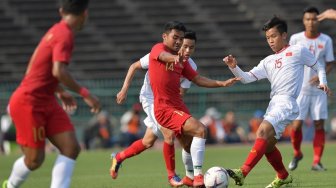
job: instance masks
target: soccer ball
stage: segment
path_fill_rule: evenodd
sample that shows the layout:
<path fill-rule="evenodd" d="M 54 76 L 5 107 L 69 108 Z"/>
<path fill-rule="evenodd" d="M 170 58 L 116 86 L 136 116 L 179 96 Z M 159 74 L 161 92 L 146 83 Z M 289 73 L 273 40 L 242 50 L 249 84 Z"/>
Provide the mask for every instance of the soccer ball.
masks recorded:
<path fill-rule="evenodd" d="M 224 168 L 220 167 L 213 167 L 209 169 L 208 169 L 204 176 L 204 183 L 206 188 L 227 188 L 229 184 L 228 174 L 226 170 Z"/>

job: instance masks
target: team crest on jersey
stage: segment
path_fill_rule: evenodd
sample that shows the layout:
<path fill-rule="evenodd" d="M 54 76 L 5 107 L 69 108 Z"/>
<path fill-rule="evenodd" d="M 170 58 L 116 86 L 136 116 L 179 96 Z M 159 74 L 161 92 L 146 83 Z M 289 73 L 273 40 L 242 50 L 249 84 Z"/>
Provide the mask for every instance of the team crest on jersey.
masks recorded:
<path fill-rule="evenodd" d="M 318 47 L 319 49 L 323 49 L 324 47 L 324 45 L 323 44 L 319 44 Z"/>
<path fill-rule="evenodd" d="M 292 52 L 288 52 L 287 51 L 286 56 L 292 56 L 293 55 Z"/>

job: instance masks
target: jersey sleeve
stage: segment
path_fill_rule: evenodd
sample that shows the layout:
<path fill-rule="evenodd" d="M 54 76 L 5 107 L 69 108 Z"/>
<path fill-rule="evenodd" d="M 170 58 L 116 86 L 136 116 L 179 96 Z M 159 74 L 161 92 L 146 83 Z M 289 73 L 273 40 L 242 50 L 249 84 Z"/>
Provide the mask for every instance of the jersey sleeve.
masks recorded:
<path fill-rule="evenodd" d="M 245 84 L 256 81 L 261 79 L 266 78 L 267 74 L 263 64 L 264 60 L 263 60 L 257 65 L 259 66 L 254 67 L 251 71 L 247 72 L 242 71 L 238 65 L 234 68 L 230 68 L 231 72 L 237 77 L 239 77 L 241 78 L 241 82 Z"/>
<path fill-rule="evenodd" d="M 328 38 L 327 42 L 326 43 L 326 51 L 325 58 L 325 62 L 331 62 L 335 60 L 334 58 L 333 47 L 333 43 L 331 38 Z"/>
<path fill-rule="evenodd" d="M 267 78 L 267 74 L 264 63 L 265 60 L 262 60 L 258 65 L 251 70 L 250 69 L 249 74 L 252 74 L 255 78 L 259 80 L 262 79 Z"/>
<path fill-rule="evenodd" d="M 195 62 L 194 62 L 192 58 L 189 58 L 188 61 L 192 68 L 192 69 L 196 71 L 197 70 L 197 66 Z"/>
<path fill-rule="evenodd" d="M 183 77 L 181 80 L 181 82 L 180 86 L 185 89 L 187 89 L 191 87 L 191 81 L 190 81 L 187 79 Z M 190 66 L 191 64 L 192 69 L 196 71 L 197 70 L 197 66 L 195 62 L 190 58 L 189 57 L 189 61 L 188 59 Z"/>
<path fill-rule="evenodd" d="M 148 69 L 149 65 L 149 58 L 150 54 L 149 53 L 147 54 L 140 59 L 140 62 L 142 69 Z"/>
<path fill-rule="evenodd" d="M 70 62 L 71 55 L 73 50 L 73 40 L 68 36 L 61 36 L 57 41 L 56 39 L 54 46 L 53 45 L 52 58 L 53 62 L 57 62 L 68 63 Z"/>
<path fill-rule="evenodd" d="M 154 45 L 150 53 L 150 59 L 153 59 L 157 61 L 159 60 L 159 55 L 163 52 L 165 51 L 164 46 L 162 43 L 157 43 L 159 44 Z"/>
<path fill-rule="evenodd" d="M 185 63 L 184 66 L 183 70 L 182 71 L 182 76 L 188 79 L 189 80 L 193 80 L 198 74 L 191 66 L 189 62 L 189 61 Z"/>

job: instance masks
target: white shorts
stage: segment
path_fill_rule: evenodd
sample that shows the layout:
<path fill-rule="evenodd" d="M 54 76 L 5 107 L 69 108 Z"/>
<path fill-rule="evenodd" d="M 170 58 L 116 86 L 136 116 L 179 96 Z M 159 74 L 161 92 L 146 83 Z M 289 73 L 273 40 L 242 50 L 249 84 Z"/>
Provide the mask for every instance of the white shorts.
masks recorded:
<path fill-rule="evenodd" d="M 312 120 L 320 120 L 324 119 L 324 120 L 328 118 L 327 98 L 327 94 L 322 93 L 318 95 L 302 95 L 300 94 L 297 99 L 297 102 L 299 106 L 300 112 L 299 116 L 295 119 L 298 120 L 305 120 L 307 117 L 309 112 L 310 112 L 310 116 Z"/>
<path fill-rule="evenodd" d="M 147 116 L 144 120 L 145 125 L 152 130 L 154 134 L 158 137 L 162 137 L 162 134 L 160 130 L 161 125 L 159 125 L 155 118 L 154 111 L 154 102 L 151 100 L 142 100 L 142 105 L 144 110 L 147 115 Z"/>
<path fill-rule="evenodd" d="M 279 140 L 287 125 L 293 121 L 299 114 L 299 108 L 295 99 L 289 96 L 279 95 L 275 95 L 271 100 L 264 116 L 264 119 L 271 123 L 274 128 L 276 134 L 275 138 Z"/>

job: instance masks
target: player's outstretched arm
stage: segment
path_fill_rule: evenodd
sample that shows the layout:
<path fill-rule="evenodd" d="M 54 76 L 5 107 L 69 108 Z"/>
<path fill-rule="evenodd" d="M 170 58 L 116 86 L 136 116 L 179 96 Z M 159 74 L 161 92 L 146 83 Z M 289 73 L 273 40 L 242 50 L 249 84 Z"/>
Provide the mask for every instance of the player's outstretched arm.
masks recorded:
<path fill-rule="evenodd" d="M 229 79 L 224 81 L 214 80 L 198 75 L 192 80 L 192 81 L 199 86 L 202 87 L 214 88 L 219 87 L 227 87 L 232 85 L 241 80 L 237 77 Z"/>
<path fill-rule="evenodd" d="M 85 88 L 78 84 L 73 78 L 69 72 L 67 68 L 67 64 L 66 63 L 58 62 L 54 62 L 53 65 L 52 72 L 53 76 L 59 80 L 62 84 L 71 90 L 75 92 L 76 92 L 82 96 L 84 101 L 91 107 L 91 112 L 93 113 L 97 113 L 100 111 L 101 107 L 100 103 L 97 97 L 91 94 L 88 89 Z"/>
<path fill-rule="evenodd" d="M 140 61 L 137 61 L 133 63 L 129 68 L 126 76 L 122 87 L 120 91 L 118 93 L 116 97 L 116 102 L 119 104 L 123 104 L 127 97 L 127 94 L 129 87 L 131 84 L 133 78 L 137 70 L 142 69 Z"/>
<path fill-rule="evenodd" d="M 242 71 L 237 64 L 236 58 L 231 55 L 230 55 L 223 58 L 223 62 L 229 67 L 231 72 L 237 77 L 241 78 L 240 81 L 245 84 L 248 83 L 256 81 L 258 79 L 255 76 L 247 72 Z"/>
<path fill-rule="evenodd" d="M 317 16 L 318 20 L 321 21 L 327 19 L 331 19 L 336 20 L 336 10 L 334 9 L 330 9 L 326 10 Z"/>

